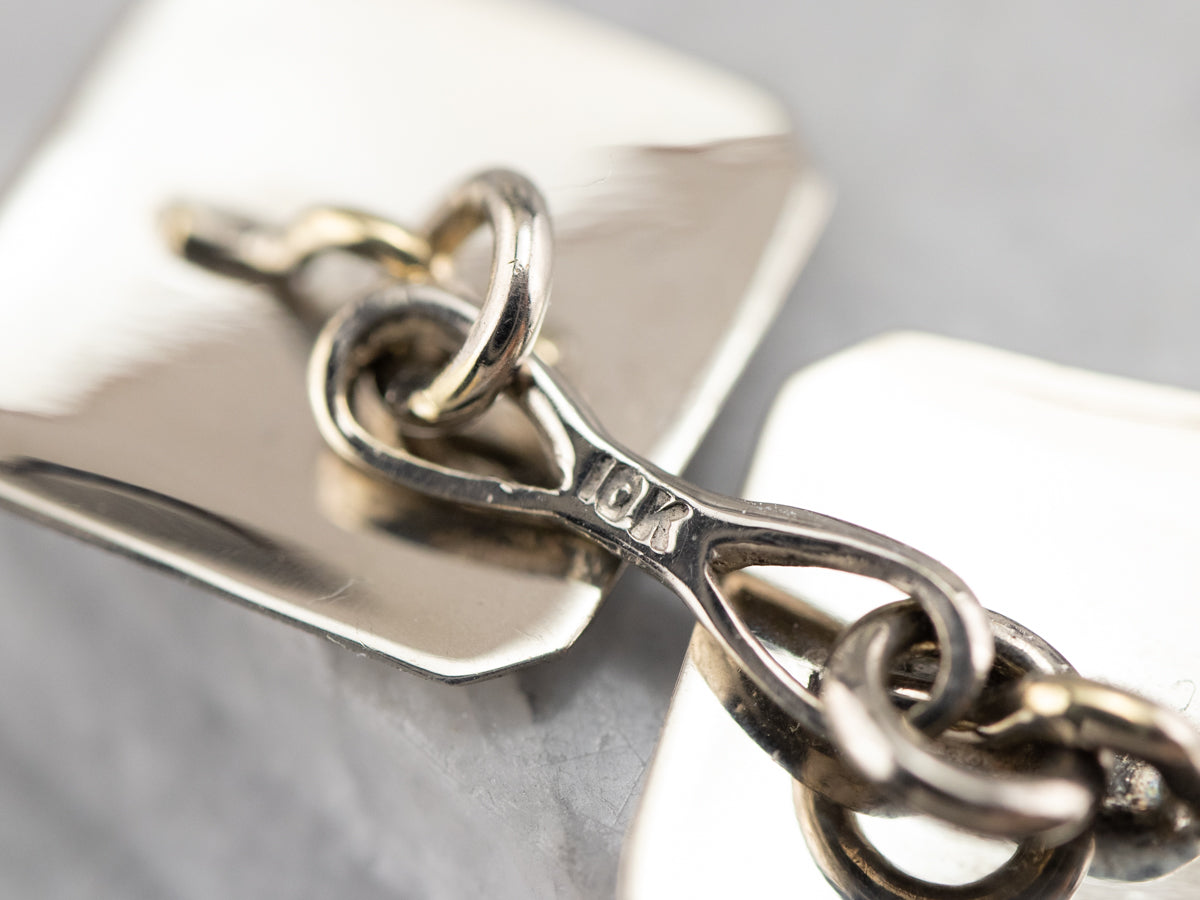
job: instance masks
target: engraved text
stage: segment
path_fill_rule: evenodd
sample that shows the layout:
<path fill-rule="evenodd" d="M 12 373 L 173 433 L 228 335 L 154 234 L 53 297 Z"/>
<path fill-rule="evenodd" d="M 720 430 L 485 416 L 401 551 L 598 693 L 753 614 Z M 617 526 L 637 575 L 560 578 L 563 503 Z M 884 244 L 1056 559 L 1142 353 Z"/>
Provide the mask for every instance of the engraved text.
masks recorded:
<path fill-rule="evenodd" d="M 608 456 L 600 456 L 592 459 L 576 493 L 580 500 L 593 506 L 601 519 L 626 531 L 633 539 L 659 553 L 671 552 L 674 548 L 683 525 L 693 514 L 692 508 L 665 488 L 653 483 L 639 471 Z"/>

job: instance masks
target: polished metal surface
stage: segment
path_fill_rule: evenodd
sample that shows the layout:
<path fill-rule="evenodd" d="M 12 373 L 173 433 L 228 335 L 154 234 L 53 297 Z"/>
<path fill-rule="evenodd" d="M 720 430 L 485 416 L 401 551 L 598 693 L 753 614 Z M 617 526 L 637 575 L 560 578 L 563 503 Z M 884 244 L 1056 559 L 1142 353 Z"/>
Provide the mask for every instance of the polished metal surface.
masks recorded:
<path fill-rule="evenodd" d="M 953 885 L 937 884 L 912 876 L 897 867 L 865 838 L 849 810 L 796 783 L 797 807 L 807 845 L 826 878 L 844 900 L 1012 900 L 1047 900 L 1071 897 L 1083 880 L 1093 855 L 1093 837 L 1087 832 L 1067 842 L 1051 848 L 1032 840 L 1021 842 L 1013 855 L 989 875 L 972 883 Z"/>
<path fill-rule="evenodd" d="M 303 381 L 313 325 L 379 276 L 380 265 L 325 257 L 303 267 L 303 311 L 175 260 L 157 233 L 164 206 L 180 196 L 198 198 L 280 223 L 317 197 L 402 222 L 421 221 L 449 184 L 496 161 L 518 166 L 543 184 L 557 225 L 554 309 L 544 323 L 564 370 L 633 446 L 670 470 L 682 467 L 774 312 L 823 221 L 828 195 L 799 156 L 782 110 L 752 88 L 549 8 L 472 2 L 368 4 L 352 8 L 180 0 L 135 10 L 46 145 L 9 193 L 0 220 L 0 287 L 7 298 L 0 329 L 0 499 L 20 512 L 174 571 L 352 647 L 446 680 L 470 680 L 563 651 L 590 621 L 619 569 L 614 557 L 558 530 L 518 522 L 499 533 L 486 518 L 459 514 L 353 470 L 327 452 L 307 410 Z M 373 254 L 379 220 L 323 212 L 253 265 L 285 268 L 306 255 L 305 228 L 350 225 L 342 240 L 349 249 Z M 395 37 L 401 33 L 410 70 L 443 72 L 436 84 L 405 99 L 405 116 L 394 115 Z M 491 255 L 468 242 L 455 256 L 465 283 L 482 296 Z M 542 84 L 538 115 L 514 117 L 495 96 L 525 96 Z M 543 85 L 546 61 L 555 60 L 553 85 Z M 414 137 L 413 122 L 442 122 Z M 486 91 L 477 91 L 479 70 L 490 72 Z"/>
<path fill-rule="evenodd" d="M 400 407 L 440 431 L 480 416 L 502 390 L 508 387 L 519 364 L 531 354 L 546 313 L 552 279 L 553 239 L 549 216 L 542 193 L 522 174 L 495 169 L 472 178 L 452 192 L 425 229 L 433 252 L 434 273 L 444 267 L 453 272 L 451 256 L 481 224 L 488 224 L 493 234 L 492 264 L 487 287 L 478 315 L 461 345 L 428 385 L 404 399 Z"/>
<path fill-rule="evenodd" d="M 1004 746 L 1031 753 L 1015 776 L 978 754 L 967 766 L 940 753 L 903 721 L 890 695 L 891 665 L 908 649 L 927 640 L 928 627 L 915 603 L 905 601 L 873 610 L 845 629 L 830 657 L 821 693 L 835 746 L 869 779 L 888 788 L 898 806 L 928 813 L 981 834 L 1022 838 L 1013 857 L 991 874 L 971 884 L 948 887 L 911 877 L 870 845 L 847 807 L 841 813 L 798 781 L 795 790 L 801 829 L 824 875 L 845 897 L 938 897 L 1071 896 L 1091 867 L 1095 843 L 1105 854 L 1094 875 L 1118 882 L 1141 882 L 1169 874 L 1197 857 L 1191 823 L 1196 819 L 1200 733 L 1183 716 L 1125 690 L 1080 678 L 1053 648 L 1016 623 L 992 613 L 998 660 L 1004 662 L 1006 682 L 988 687 L 966 733 L 979 754 Z M 1092 823 L 1092 805 L 1106 794 L 1098 819 Z M 1059 758 L 1038 756 L 1048 749 Z"/>
<path fill-rule="evenodd" d="M 914 786 L 906 766 L 926 745 L 921 736 L 895 724 L 894 702 L 906 707 L 925 696 L 937 665 L 936 655 L 904 656 L 894 662 L 888 649 L 878 650 L 889 667 L 879 684 L 891 687 L 887 718 L 878 723 L 857 704 L 835 699 L 833 720 L 842 726 L 853 713 L 863 714 L 839 745 L 798 731 L 793 720 L 749 679 L 708 635 L 694 634 L 689 658 L 711 693 L 755 742 L 799 783 L 853 811 L 888 817 L 909 815 L 922 798 L 912 796 L 914 791 L 941 792 L 940 817 L 971 827 L 985 827 L 991 818 L 993 829 L 1008 837 L 1056 828 L 1062 841 L 1089 825 L 1102 790 L 1096 762 L 1059 746 L 1067 741 L 1046 741 L 1037 746 L 1018 740 L 981 740 L 976 736 L 1000 725 L 980 725 L 980 710 L 1003 716 L 1020 706 L 1014 699 L 997 700 L 997 688 L 1034 671 L 1048 675 L 1074 673 L 1060 654 L 1027 629 L 993 612 L 988 615 L 997 650 L 993 679 L 966 723 L 942 736 L 936 745 L 939 761 L 918 760 L 940 771 Z M 792 672 L 821 687 L 824 701 L 838 692 L 830 687 L 831 652 L 847 624 L 762 580 L 746 576 L 732 586 L 731 597 L 752 628 Z M 861 640 L 861 631 L 887 616 L 885 637 L 902 648 L 917 636 L 930 653 L 935 646 L 927 619 L 910 614 L 896 623 L 888 605 L 858 620 L 845 638 Z M 856 683 L 865 682 L 862 659 L 847 665 L 845 645 L 837 647 L 842 666 L 857 671 Z M 862 777 L 849 762 L 848 756 L 875 766 L 872 777 Z M 1009 792 L 1004 780 L 1014 776 L 1026 786 Z M 1039 810 L 1046 818 L 1030 819 Z"/>
<path fill-rule="evenodd" d="M 169 246 L 180 255 L 201 266 L 231 277 L 282 289 L 317 258 L 332 251 L 348 252 L 380 263 L 395 277 L 412 278 L 429 267 L 433 252 L 427 239 L 390 221 L 360 211 L 322 207 L 307 210 L 283 228 L 272 227 L 241 216 L 191 202 L 178 201 L 165 208 L 161 223 Z"/>
<path fill-rule="evenodd" d="M 977 833 L 1005 837 L 1035 838 L 1054 846 L 1084 833 L 1091 822 L 1103 793 L 1104 780 L 1097 760 L 1069 752 L 1054 761 L 1041 760 L 1032 772 L 1007 773 L 978 759 L 970 769 L 938 752 L 935 743 L 908 724 L 893 703 L 889 688 L 892 663 L 902 652 L 921 639 L 922 622 L 910 605 L 898 604 L 878 608 L 852 623 L 835 645 L 822 680 L 821 694 L 831 735 L 843 758 L 876 784 L 886 786 L 901 808 L 934 816 Z M 1061 658 L 1036 673 L 1082 680 Z M 1051 650 L 1020 654 L 1026 659 L 1044 659 L 1054 654 Z M 1013 630 L 1011 622 L 1005 631 L 997 630 L 998 644 L 1011 639 Z M 1026 645 L 1037 637 L 1025 631 L 1020 642 Z M 1002 650 L 999 655 L 1009 661 L 1013 655 Z M 981 750 L 986 753 L 989 743 L 983 740 Z"/>
<path fill-rule="evenodd" d="M 1045 620 L 1047 637 L 1087 676 L 1110 683 L 1064 690 L 1055 675 L 991 693 L 979 733 L 1009 732 L 1019 748 L 1032 736 L 1091 749 L 1100 745 L 1159 760 L 1167 772 L 1190 759 L 1196 719 L 1185 698 L 1153 712 L 1128 690 L 1168 699 L 1174 685 L 1191 683 L 1195 671 L 1184 628 L 1147 610 L 1108 631 L 1088 626 L 1123 606 L 1126 579 L 1141 579 L 1147 596 L 1162 597 L 1187 577 L 1188 558 L 1180 552 L 1196 538 L 1188 506 L 1161 506 L 1145 485 L 1188 470 L 1200 399 L 1182 392 L 1084 374 L 944 340 L 914 336 L 881 341 L 832 360 L 795 379 L 776 406 L 751 483 L 751 493 L 780 492 L 790 499 L 812 494 L 840 512 L 922 543 L 962 569 L 986 603 L 1027 622 Z M 804 838 L 784 802 L 794 781 L 738 727 L 744 724 L 766 749 L 778 738 L 768 705 L 744 703 L 727 670 L 713 669 L 708 637 L 697 631 L 624 856 L 622 883 L 626 897 L 654 896 L 668 878 L 715 893 L 743 872 L 725 865 L 756 846 L 788 857 L 792 866 L 765 866 L 752 883 L 766 893 L 801 892 L 813 897 L 982 896 L 1021 884 L 992 874 L 1013 854 L 1009 843 L 929 833 L 921 819 L 880 819 L 841 812 L 811 791 L 796 787 L 801 813 L 826 868 L 796 864 Z M 1153 769 L 1119 756 L 1094 830 L 1095 856 L 1076 898 L 1186 898 L 1196 891 L 1194 813 L 1180 810 Z M 814 571 L 755 570 L 800 595 L 788 610 L 802 634 L 774 648 L 802 672 L 819 673 L 838 620 L 852 620 L 888 598 L 867 584 Z M 884 434 L 918 417 L 926 423 L 955 422 L 960 437 L 954 452 L 972 460 L 959 479 L 947 456 L 922 447 L 891 449 L 922 491 L 887 490 L 876 480 L 833 477 L 839 469 L 860 472 L 853 446 L 870 453 L 872 427 Z M 898 718 L 883 687 L 893 664 L 887 643 L 905 640 L 869 623 L 846 634 L 832 666 L 844 675 L 862 664 L 837 661 L 862 642 L 872 655 L 871 706 L 883 715 L 855 718 L 822 691 L 828 714 L 852 755 L 869 755 L 872 730 Z M 1096 537 L 1145 518 L 1148 502 L 1158 514 L 1154 544 L 1139 542 L 1139 554 L 1113 554 L 1095 569 Z M 1017 522 L 1030 531 L 1026 565 L 1018 570 L 990 536 L 1007 533 Z M 795 422 L 821 423 L 831 444 L 795 451 Z M 1071 871 L 1084 847 L 1076 841 L 1060 884 L 1034 896 L 1071 896 Z M 997 772 L 990 786 L 979 780 L 975 788 L 1001 794 L 1011 786 L 1010 775 Z M 963 787 L 962 772 L 944 770 L 943 791 Z M 1035 703 L 1043 685 L 1042 708 L 1021 714 L 1010 704 Z M 1103 485 L 1104 506 L 1086 503 L 1096 485 Z M 1038 495 L 1041 514 L 1031 521 L 1026 501 Z M 1191 796 L 1190 781 L 1174 778 L 1180 798 Z M 887 887 L 874 893 L 864 886 L 877 874 Z M 916 737 L 906 728 L 901 752 L 910 753 Z M 1130 656 L 1149 637 L 1157 651 Z M 727 788 L 714 772 L 738 773 Z M 782 762 L 802 774 L 806 771 L 784 752 Z M 681 843 L 693 867 L 682 875 Z M 836 418 L 839 407 L 857 410 L 853 418 Z M 1087 457 L 1076 452 L 1080 440 L 1093 448 Z M 845 880 L 839 893 L 825 877 Z M 782 592 L 759 591 L 764 603 Z M 888 763 L 877 752 L 866 765 Z M 803 610 L 822 609 L 815 623 Z M 1034 793 L 1032 805 L 1052 798 Z"/>
<path fill-rule="evenodd" d="M 295 316 L 315 332 L 323 324 L 327 312 L 312 303 L 305 288 L 304 275 L 319 261 L 335 251 L 351 254 L 379 264 L 388 275 L 410 279 L 428 270 L 433 253 L 425 237 L 385 219 L 360 211 L 326 207 L 308 209 L 282 228 L 267 225 L 244 216 L 188 201 L 176 201 L 165 208 L 160 222 L 168 246 L 178 255 L 215 272 L 270 287 Z"/>
<path fill-rule="evenodd" d="M 344 652 L 326 641 L 207 597 L 203 589 L 109 557 L 5 514 L 0 551 L 4 604 L 5 754 L 4 893 L 11 896 L 198 897 L 262 894 L 266 884 L 279 896 L 607 896 L 628 797 L 651 747 L 691 626 L 681 604 L 647 578 L 625 578 L 579 647 L 549 666 L 454 691 Z M 1200 384 L 1193 338 L 1200 322 L 1193 226 L 1198 186 L 1194 35 L 1200 8 L 1177 0 L 1137 7 L 1117 2 L 968 6 L 937 1 L 903 6 L 867 0 L 839 4 L 567 0 L 613 22 L 771 86 L 804 127 L 807 143 L 844 191 L 834 227 L 698 456 L 692 480 L 736 492 L 771 396 L 794 369 L 887 329 L 918 326 L 1085 367 L 1189 386 Z M 9 4 L 1 19 L 0 155 L 6 172 L 29 155 L 119 4 L 111 0 Z M 385 27 L 394 85 L 446 74 L 404 39 L 403 26 Z M 392 0 L 368 0 L 331 14 L 327 41 L 307 64 L 341 56 L 346 40 L 337 20 Z M 281 222 L 312 197 L 335 197 L 302 186 L 253 212 Z M 266 79 L 292 77 L 272 63 L 274 28 L 245 32 L 263 58 Z M 411 128 L 454 128 L 462 147 L 480 143 L 473 121 L 421 118 Z M 360 166 L 374 131 L 339 148 Z M 1153 600 L 1157 613 L 1188 604 L 1188 592 L 1175 592 Z M 223 144 L 254 144 L 260 137 L 252 119 Z M 543 71 L 562 72 L 570 50 L 536 59 Z M 315 14 L 309 3 L 281 6 L 278 20 Z M 295 145 L 323 137 L 316 121 L 293 132 Z M 210 78 L 222 62 L 215 56 L 194 65 L 193 78 Z M 882 458 L 911 431 L 901 430 L 874 445 Z M 676 102 L 667 101 L 646 114 L 677 120 Z M 331 81 L 348 104 L 361 86 Z M 179 792 L 188 784 L 203 784 L 203 804 Z M 651 92 L 655 85 L 634 69 L 629 81 Z M 221 46 L 212 33 L 196 28 L 196 41 Z M 758 849 L 750 858 L 769 871 L 772 861 Z M 406 111 L 423 99 L 396 92 Z M 446 177 L 481 163 L 465 158 Z M 1175 503 L 1191 489 L 1176 478 Z"/>
<path fill-rule="evenodd" d="M 809 511 L 723 497 L 700 490 L 612 442 L 550 369 L 533 357 L 516 373 L 507 392 L 545 442 L 549 475 L 545 486 L 457 467 L 423 457 L 407 445 L 402 427 L 374 434 L 353 395 L 385 353 L 394 353 L 411 368 L 425 366 L 425 376 L 437 372 L 420 351 L 456 346 L 471 330 L 477 313 L 468 303 L 434 286 L 401 284 L 379 290 L 333 315 L 314 346 L 309 379 L 310 398 L 320 431 L 333 450 L 350 464 L 441 501 L 473 507 L 487 514 L 518 513 L 565 527 L 648 572 L 672 589 L 758 686 L 804 730 L 822 738 L 826 729 L 819 699 L 780 664 L 723 594 L 720 576 L 752 565 L 817 566 L 875 578 L 915 598 L 925 610 L 937 635 L 942 659 L 928 699 L 915 705 L 905 714 L 914 726 L 939 730 L 959 720 L 978 697 L 992 662 L 992 643 L 984 610 L 952 571 L 913 549 L 868 530 Z"/>
<path fill-rule="evenodd" d="M 258 224 L 248 218 L 193 204 L 175 204 L 167 209 L 163 222 L 166 240 L 174 251 L 190 261 L 221 274 L 271 287 L 300 317 L 321 322 L 320 317 L 307 314 L 301 276 L 314 260 L 342 250 L 383 264 L 383 275 L 407 281 L 457 281 L 452 255 L 481 224 L 489 225 L 494 235 L 491 271 L 476 322 L 429 384 L 390 400 L 394 413 L 403 420 L 408 433 L 418 430 L 437 436 L 485 413 L 497 394 L 509 384 L 518 365 L 531 353 L 548 304 L 552 267 L 552 233 L 545 201 L 538 189 L 521 174 L 504 170 L 489 170 L 476 175 L 454 190 L 421 234 L 368 213 L 323 207 L 307 211 L 282 230 Z"/>
<path fill-rule="evenodd" d="M 980 729 L 989 741 L 1013 745 L 1042 740 L 1087 750 L 1106 750 L 1139 758 L 1153 765 L 1176 796 L 1196 807 L 1200 806 L 1200 736 L 1190 722 L 1178 713 L 1122 690 L 1101 683 L 1060 676 L 1026 678 L 1011 687 L 1003 705 L 1012 711 L 999 721 Z"/>
<path fill-rule="evenodd" d="M 849 806 L 838 816 L 806 786 L 796 788 L 802 830 L 825 877 L 846 897 L 1070 897 L 1081 882 L 1093 856 L 1092 822 L 1108 782 L 1102 767 L 1112 751 L 1137 752 L 1161 767 L 1183 801 L 1193 801 L 1200 770 L 1200 734 L 1185 720 L 1137 696 L 1082 680 L 1052 647 L 1016 623 L 994 614 L 995 631 L 988 631 L 983 609 L 953 573 L 921 554 L 859 527 L 801 510 L 705 495 L 614 444 L 535 356 L 513 371 L 504 392 L 540 436 L 546 459 L 540 482 L 451 463 L 411 446 L 404 418 L 389 415 L 384 383 L 420 384 L 435 380 L 479 326 L 475 307 L 437 286 L 402 282 L 370 293 L 332 316 L 315 343 L 309 371 L 310 400 L 323 437 L 345 461 L 448 503 L 542 518 L 567 527 L 649 572 L 677 593 L 730 659 L 783 713 L 799 740 L 814 739 L 828 745 L 901 810 L 927 813 L 980 834 L 1022 839 L 1012 860 L 981 880 L 952 890 L 912 878 L 875 851 L 854 823 Z M 845 628 L 830 651 L 818 698 L 763 642 L 721 589 L 720 576 L 752 566 L 809 566 L 880 581 L 914 598 L 874 609 Z M 891 674 L 898 659 L 932 640 L 939 657 L 928 689 L 902 712 L 893 703 Z M 929 741 L 952 726 L 964 729 L 977 754 L 968 766 L 952 760 Z M 1005 773 L 987 755 L 995 743 L 1033 748 L 1023 772 Z M 1020 691 L 984 684 L 996 659 L 1009 682 L 1035 676 L 1036 686 Z M 505 455 L 483 448 L 478 460 L 503 469 Z M 507 456 L 533 473 L 539 467 L 519 454 Z M 1000 724 L 993 729 L 984 709 L 993 711 Z M 972 664 L 956 676 L 965 656 Z"/>

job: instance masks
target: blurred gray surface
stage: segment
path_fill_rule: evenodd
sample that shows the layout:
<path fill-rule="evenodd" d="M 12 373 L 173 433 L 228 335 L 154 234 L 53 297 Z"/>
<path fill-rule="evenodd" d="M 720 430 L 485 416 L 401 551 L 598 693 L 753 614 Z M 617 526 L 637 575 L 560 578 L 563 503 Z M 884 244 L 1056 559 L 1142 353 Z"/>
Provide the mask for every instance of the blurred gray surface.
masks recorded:
<path fill-rule="evenodd" d="M 461 689 L 432 685 L 333 647 L 314 655 L 312 638 L 170 579 L 6 517 L 0 518 L 0 610 L 21 604 L 27 629 L 0 628 L 0 896 L 603 896 L 612 893 L 617 853 L 641 769 L 651 752 L 690 625 L 675 600 L 639 577 L 626 578 L 577 647 L 563 659 L 518 675 L 523 702 L 513 706 L 500 682 Z M 1074 365 L 1198 388 L 1200 189 L 1200 8 L 1180 2 L 1147 6 L 1102 2 L 980 4 L 593 2 L 571 4 L 750 77 L 783 98 L 840 197 L 832 224 L 784 312 L 690 469 L 696 481 L 718 490 L 737 490 L 772 393 L 795 368 L 879 332 L 909 327 L 971 339 Z M 0 181 L 27 153 L 121 5 L 105 0 L 25 4 L 0 3 Z M 98 652 L 85 665 L 34 639 L 59 627 L 93 634 Z M 405 723 L 431 717 L 462 723 L 466 739 L 453 746 L 421 746 Z M 246 687 L 233 706 L 211 706 L 212 685 L 229 678 Z M 573 734 L 571 751 L 546 757 L 546 733 Z M 535 760 L 541 768 L 518 787 L 504 775 Z M 379 742 L 339 743 L 348 722 Z M 91 713 L 64 719 L 55 709 L 81 706 Z M 438 803 L 461 785 L 461 807 Z M 548 815 L 546 795 L 563 799 Z"/>

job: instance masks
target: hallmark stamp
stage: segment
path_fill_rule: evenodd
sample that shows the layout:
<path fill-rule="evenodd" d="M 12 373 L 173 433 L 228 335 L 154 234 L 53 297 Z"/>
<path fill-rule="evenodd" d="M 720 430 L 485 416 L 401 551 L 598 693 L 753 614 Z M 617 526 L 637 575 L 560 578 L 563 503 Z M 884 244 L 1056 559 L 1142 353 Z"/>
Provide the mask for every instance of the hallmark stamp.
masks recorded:
<path fill-rule="evenodd" d="M 693 514 L 692 507 L 663 487 L 653 483 L 641 472 L 604 454 L 594 459 L 580 483 L 577 493 L 579 500 L 591 505 L 602 520 L 625 531 L 634 539 L 658 553 L 671 552 L 676 545 L 678 536 L 684 524 Z"/>

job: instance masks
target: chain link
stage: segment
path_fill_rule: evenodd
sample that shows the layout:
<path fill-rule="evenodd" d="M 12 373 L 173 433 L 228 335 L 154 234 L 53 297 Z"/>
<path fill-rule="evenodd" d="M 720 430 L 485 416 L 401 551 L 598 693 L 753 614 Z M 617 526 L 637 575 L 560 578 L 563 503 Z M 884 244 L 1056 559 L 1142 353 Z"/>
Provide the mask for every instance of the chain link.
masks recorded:
<path fill-rule="evenodd" d="M 227 275 L 277 285 L 326 248 L 348 249 L 384 262 L 399 282 L 348 305 L 325 324 L 310 364 L 310 397 L 318 426 L 331 447 L 348 461 L 418 490 L 455 503 L 550 518 L 650 572 L 678 593 L 710 634 L 698 657 L 704 677 L 743 727 L 797 778 L 797 806 L 808 843 L 831 883 L 850 898 L 1026 898 L 1071 895 L 1089 867 L 1097 810 L 1120 808 L 1121 802 L 1106 796 L 1106 764 L 1118 753 L 1153 764 L 1177 799 L 1200 811 L 1200 736 L 1182 716 L 1128 692 L 1081 678 L 1058 653 L 1022 626 L 984 610 L 957 576 L 935 560 L 884 536 L 816 513 L 721 497 L 693 488 L 613 443 L 531 351 L 548 299 L 551 246 L 545 204 L 531 183 L 515 173 L 491 171 L 454 192 L 424 236 L 364 214 L 333 210 L 312 212 L 288 229 L 274 230 L 200 208 L 180 207 L 168 218 L 173 241 L 189 258 Z M 957 888 L 927 884 L 901 873 L 871 847 L 854 825 L 852 811 L 926 812 L 973 831 L 1018 839 L 1019 851 L 1004 867 L 976 884 Z M 504 389 L 545 438 L 560 483 L 545 488 L 452 469 L 422 458 L 402 441 L 417 425 L 444 428 L 481 413 Z M 391 444 L 359 421 L 351 391 L 377 358 L 415 335 L 439 334 L 450 362 L 414 398 Z M 914 598 L 877 609 L 845 628 L 809 605 L 747 577 L 740 570 L 759 565 L 810 566 L 844 570 L 886 582 Z M 491 284 L 481 310 L 430 283 L 447 256 L 483 221 L 495 231 Z M 935 647 L 934 667 L 897 666 Z"/>

